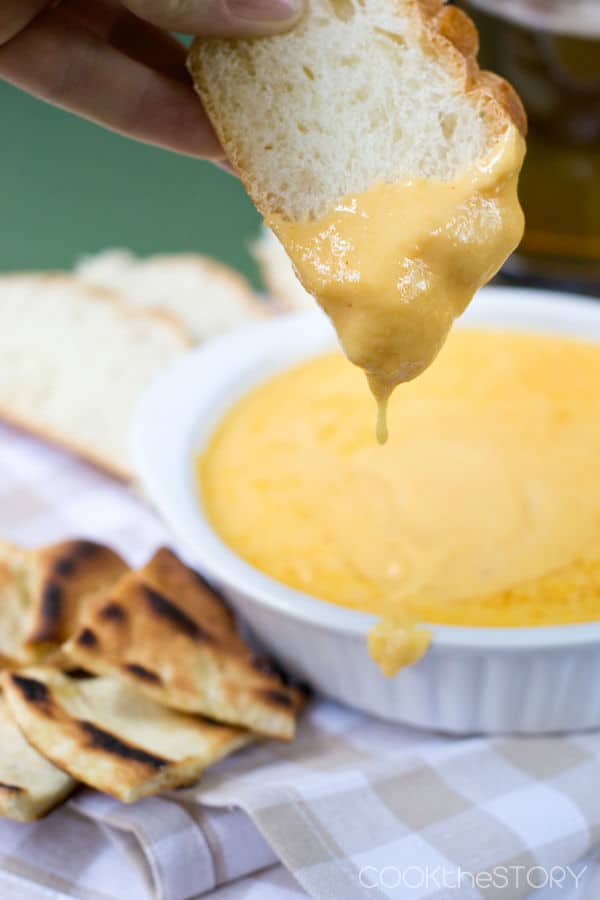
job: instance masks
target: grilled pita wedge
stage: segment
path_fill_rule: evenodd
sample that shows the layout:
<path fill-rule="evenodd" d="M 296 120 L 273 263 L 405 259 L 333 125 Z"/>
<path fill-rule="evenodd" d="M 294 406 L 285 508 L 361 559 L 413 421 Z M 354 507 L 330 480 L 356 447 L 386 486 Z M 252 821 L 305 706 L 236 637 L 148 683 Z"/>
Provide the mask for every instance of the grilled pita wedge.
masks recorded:
<path fill-rule="evenodd" d="M 6 544 L 0 546 L 0 658 L 4 658 L 5 666 L 43 660 L 57 650 L 77 630 L 80 618 L 99 593 L 108 591 L 127 570 L 127 566 L 117 554 L 105 546 L 88 541 L 81 540 L 64 542 L 33 550 L 25 550 Z"/>
<path fill-rule="evenodd" d="M 168 550 L 162 548 L 143 569 L 127 574 L 106 597 L 106 601 L 88 612 L 77 635 L 63 649 L 80 667 L 99 674 L 117 674 L 157 701 L 178 710 L 202 714 L 222 722 L 238 725 L 268 736 L 286 739 L 293 737 L 296 713 L 303 701 L 300 692 L 286 684 L 278 670 L 264 658 L 257 658 L 239 636 L 233 616 L 223 602 L 205 582 Z"/>
<path fill-rule="evenodd" d="M 2 682 L 8 706 L 19 727 L 29 742 L 55 764 L 76 779 L 128 803 L 164 790 L 193 783 L 205 768 L 237 749 L 256 739 L 251 733 L 175 712 L 155 703 L 116 679 L 100 678 L 76 680 L 50 668 L 33 668 L 14 673 L 3 673 Z"/>
<path fill-rule="evenodd" d="M 76 786 L 76 782 L 53 765 L 28 744 L 11 716 L 4 698 L 0 695 L 0 816 L 20 821 L 30 821 L 43 816 L 70 794 Z"/>
<path fill-rule="evenodd" d="M 109 590 L 129 569 L 122 558 L 108 547 L 88 541 L 80 540 L 60 543 L 33 551 L 29 582 L 34 600 L 29 628 L 25 641 L 26 650 L 31 655 L 37 657 L 60 645 L 75 633 L 83 616 L 99 595 Z"/>

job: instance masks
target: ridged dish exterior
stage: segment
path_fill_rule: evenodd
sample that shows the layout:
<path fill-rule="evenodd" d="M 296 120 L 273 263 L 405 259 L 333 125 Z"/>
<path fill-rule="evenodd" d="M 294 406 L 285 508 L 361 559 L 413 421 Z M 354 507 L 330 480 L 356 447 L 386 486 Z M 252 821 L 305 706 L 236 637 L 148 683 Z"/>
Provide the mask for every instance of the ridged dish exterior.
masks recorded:
<path fill-rule="evenodd" d="M 600 725 L 600 650 L 596 647 L 538 649 L 534 651 L 501 649 L 480 651 L 432 646 L 421 660 L 392 678 L 385 678 L 367 654 L 366 636 L 342 632 L 294 619 L 256 602 L 251 593 L 239 594 L 222 581 L 220 586 L 263 644 L 285 662 L 286 668 L 328 697 L 386 720 L 449 733 L 543 733 L 589 729 Z"/>

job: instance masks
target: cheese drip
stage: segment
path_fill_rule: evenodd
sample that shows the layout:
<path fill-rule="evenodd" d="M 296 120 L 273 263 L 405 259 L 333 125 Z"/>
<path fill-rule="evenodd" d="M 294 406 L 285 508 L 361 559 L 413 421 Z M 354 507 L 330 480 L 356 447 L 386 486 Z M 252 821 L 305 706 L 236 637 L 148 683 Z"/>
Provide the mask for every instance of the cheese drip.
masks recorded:
<path fill-rule="evenodd" d="M 290 222 L 275 214 L 266 219 L 288 251 L 302 284 L 317 300 L 333 322 L 347 357 L 364 370 L 378 406 L 377 436 L 381 443 L 387 439 L 386 411 L 388 398 L 396 385 L 414 379 L 430 365 L 442 347 L 455 318 L 463 312 L 477 290 L 494 275 L 522 238 L 524 221 L 517 194 L 518 177 L 525 151 L 525 141 L 516 128 L 511 125 L 491 153 L 449 181 L 420 177 L 397 183 L 377 183 L 363 193 L 348 195 L 323 217 L 313 221 Z"/>

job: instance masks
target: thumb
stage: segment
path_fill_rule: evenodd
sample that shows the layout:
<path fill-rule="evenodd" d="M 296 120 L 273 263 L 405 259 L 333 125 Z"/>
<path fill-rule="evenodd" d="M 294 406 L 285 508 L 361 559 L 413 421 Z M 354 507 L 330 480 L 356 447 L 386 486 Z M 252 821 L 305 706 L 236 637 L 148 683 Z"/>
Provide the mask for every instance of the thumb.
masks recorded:
<path fill-rule="evenodd" d="M 138 17 L 164 29 L 197 35 L 227 37 L 265 35 L 289 30 L 301 18 L 306 0 L 123 0 L 125 6 Z"/>

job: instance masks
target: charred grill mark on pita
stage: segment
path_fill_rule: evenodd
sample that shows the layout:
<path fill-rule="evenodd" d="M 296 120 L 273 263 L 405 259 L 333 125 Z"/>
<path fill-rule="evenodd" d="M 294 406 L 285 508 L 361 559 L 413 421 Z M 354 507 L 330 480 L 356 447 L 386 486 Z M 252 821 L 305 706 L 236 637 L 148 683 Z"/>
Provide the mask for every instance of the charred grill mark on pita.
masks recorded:
<path fill-rule="evenodd" d="M 197 641 L 212 641 L 212 637 L 195 622 L 184 612 L 166 597 L 147 585 L 143 585 L 149 611 L 155 616 L 166 620 L 176 630 Z"/>
<path fill-rule="evenodd" d="M 250 664 L 254 670 L 269 677 L 278 679 L 282 684 L 287 686 L 289 683 L 289 678 L 278 665 L 275 661 L 266 656 L 259 654 L 255 654 L 249 658 Z"/>
<path fill-rule="evenodd" d="M 99 750 L 128 761 L 138 763 L 156 770 L 162 769 L 169 761 L 164 758 L 154 755 L 138 747 L 127 743 L 110 733 L 85 720 L 79 720 L 77 724 L 86 737 L 88 747 Z"/>
<path fill-rule="evenodd" d="M 88 557 L 97 553 L 104 552 L 107 548 L 99 544 L 89 541 L 82 540 L 74 542 L 73 548 L 74 552 L 74 555 L 80 558 Z"/>
<path fill-rule="evenodd" d="M 99 611 L 99 618 L 105 621 L 124 622 L 128 615 L 121 605 L 115 602 L 110 602 Z"/>
<path fill-rule="evenodd" d="M 20 692 L 25 701 L 32 704 L 42 706 L 49 706 L 52 702 L 50 694 L 45 684 L 39 681 L 26 677 L 13 674 L 11 680 L 16 689 Z"/>
<path fill-rule="evenodd" d="M 76 640 L 78 645 L 83 646 L 89 649 L 97 647 L 99 643 L 98 636 L 88 627 L 84 627 L 78 635 Z"/>
<path fill-rule="evenodd" d="M 63 554 L 56 559 L 53 566 L 53 570 L 56 575 L 63 577 L 71 576 L 76 571 L 78 560 L 95 555 L 99 555 L 107 550 L 107 548 L 89 541 L 74 541 L 67 544 L 64 548 Z"/>
<path fill-rule="evenodd" d="M 286 708 L 294 708 L 294 702 L 292 696 L 288 693 L 275 690 L 263 690 L 258 693 L 268 702 Z"/>
<path fill-rule="evenodd" d="M 141 665 L 134 663 L 129 663 L 122 666 L 123 671 L 147 683 L 159 684 L 163 681 L 158 674 L 149 670 Z"/>
<path fill-rule="evenodd" d="M 88 680 L 95 677 L 92 672 L 80 667 L 76 667 L 72 668 L 65 669 L 65 674 L 71 679 L 77 681 Z"/>
<path fill-rule="evenodd" d="M 0 791 L 4 791 L 8 793 L 17 794 L 25 793 L 26 792 L 24 788 L 20 786 L 13 785 L 0 782 Z"/>
<path fill-rule="evenodd" d="M 54 574 L 60 577 L 67 577 L 73 574 L 76 566 L 76 562 L 72 556 L 64 556 L 57 559 L 53 568 Z"/>
<path fill-rule="evenodd" d="M 230 613 L 232 613 L 232 607 L 220 590 L 207 580 L 201 573 L 194 569 L 189 569 L 190 573 L 199 586 L 211 594 L 215 599 L 219 601 L 224 608 Z"/>
<path fill-rule="evenodd" d="M 31 639 L 36 642 L 50 641 L 56 638 L 56 631 L 62 615 L 64 602 L 64 595 L 63 590 L 59 584 L 52 580 L 48 580 L 43 588 L 40 609 L 40 622 Z"/>

